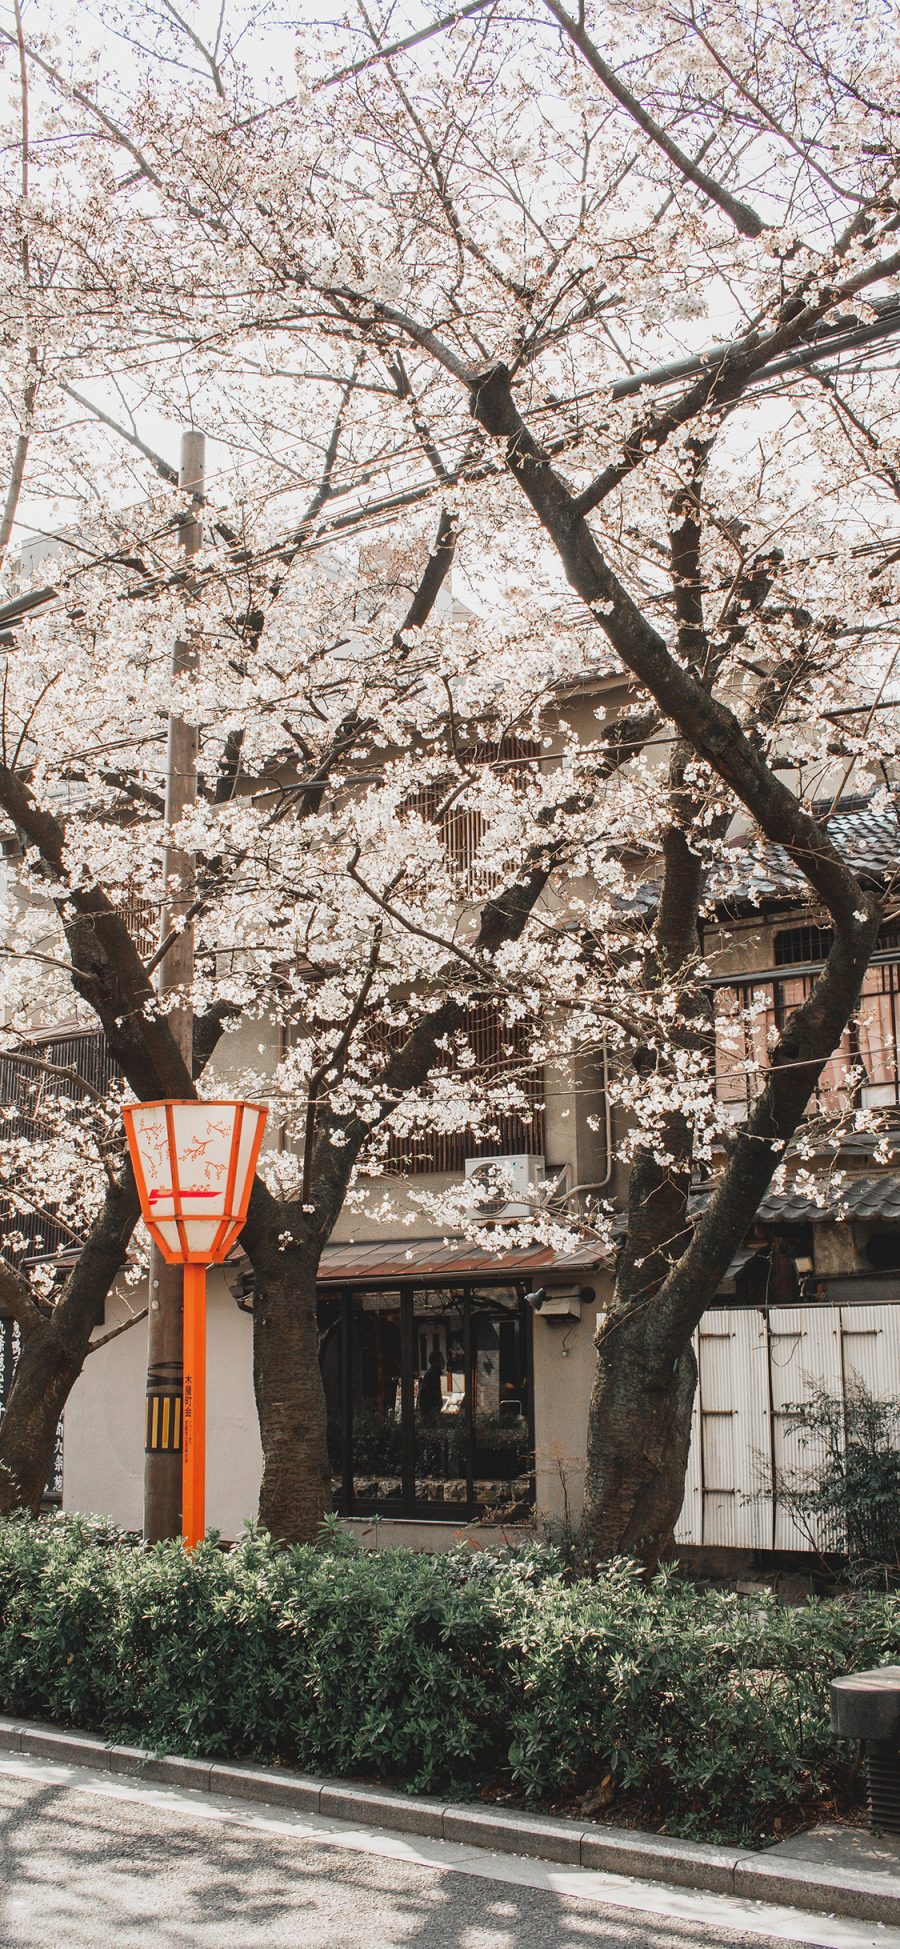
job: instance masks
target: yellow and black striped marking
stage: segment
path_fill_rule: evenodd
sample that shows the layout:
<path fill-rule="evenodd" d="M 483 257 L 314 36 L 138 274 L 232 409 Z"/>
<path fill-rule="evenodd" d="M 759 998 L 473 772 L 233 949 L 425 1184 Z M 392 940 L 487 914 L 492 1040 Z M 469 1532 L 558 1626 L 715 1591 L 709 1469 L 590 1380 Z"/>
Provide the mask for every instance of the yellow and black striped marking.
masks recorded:
<path fill-rule="evenodd" d="M 145 1446 L 147 1452 L 165 1451 L 169 1452 L 180 1451 L 182 1444 L 182 1397 L 180 1392 L 154 1392 L 147 1394 Z"/>

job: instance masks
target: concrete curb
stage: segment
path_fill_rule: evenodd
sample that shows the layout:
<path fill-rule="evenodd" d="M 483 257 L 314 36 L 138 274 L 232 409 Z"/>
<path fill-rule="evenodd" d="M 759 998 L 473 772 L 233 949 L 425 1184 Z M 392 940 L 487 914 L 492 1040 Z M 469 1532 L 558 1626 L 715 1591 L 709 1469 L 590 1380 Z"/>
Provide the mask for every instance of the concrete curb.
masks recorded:
<path fill-rule="evenodd" d="M 609 1873 L 868 1922 L 900 1925 L 900 1875 L 822 1867 L 663 1836 L 583 1824 L 576 1820 L 527 1814 L 502 1808 L 417 1798 L 360 1783 L 319 1780 L 276 1768 L 159 1755 L 46 1725 L 0 1718 L 0 1750 L 94 1768 L 139 1780 L 231 1796 L 296 1811 Z"/>

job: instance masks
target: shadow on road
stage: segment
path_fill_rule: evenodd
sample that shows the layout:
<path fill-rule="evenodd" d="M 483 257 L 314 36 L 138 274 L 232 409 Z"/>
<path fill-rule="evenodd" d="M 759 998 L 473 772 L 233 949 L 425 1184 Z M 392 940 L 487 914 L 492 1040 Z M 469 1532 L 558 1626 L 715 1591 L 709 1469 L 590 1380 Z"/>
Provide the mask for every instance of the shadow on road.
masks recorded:
<path fill-rule="evenodd" d="M 6 1773 L 0 1777 L 0 1944 L 3 1949 L 79 1949 L 188 1949 L 380 1949 L 585 1949 L 589 1943 L 610 1949 L 692 1949 L 701 1943 L 742 1944 L 745 1938 L 668 1916 L 642 1917 L 619 1910 L 601 1910 L 547 1891 L 306 1840 L 302 1835 L 261 1833 L 175 1808 Z M 752 1949 L 764 1949 L 763 1938 L 755 1936 Z"/>

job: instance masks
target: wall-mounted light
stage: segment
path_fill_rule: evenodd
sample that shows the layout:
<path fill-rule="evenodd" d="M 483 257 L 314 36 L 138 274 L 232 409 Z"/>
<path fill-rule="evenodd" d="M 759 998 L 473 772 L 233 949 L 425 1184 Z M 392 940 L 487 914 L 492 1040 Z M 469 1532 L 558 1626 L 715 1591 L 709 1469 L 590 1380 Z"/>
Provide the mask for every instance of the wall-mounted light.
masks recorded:
<path fill-rule="evenodd" d="M 580 1291 L 554 1288 L 541 1288 L 525 1294 L 526 1302 L 544 1319 L 568 1319 L 577 1320 L 581 1318 L 582 1302 Z"/>

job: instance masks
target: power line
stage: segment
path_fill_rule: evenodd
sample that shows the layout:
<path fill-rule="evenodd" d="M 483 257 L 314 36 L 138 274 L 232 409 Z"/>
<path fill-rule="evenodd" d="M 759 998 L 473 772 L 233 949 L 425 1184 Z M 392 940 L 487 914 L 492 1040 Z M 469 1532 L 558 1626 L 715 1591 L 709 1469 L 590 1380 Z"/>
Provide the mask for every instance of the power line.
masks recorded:
<path fill-rule="evenodd" d="M 494 458 L 481 457 L 459 467 L 446 482 L 437 482 L 433 475 L 362 506 L 353 507 L 324 521 L 317 517 L 314 529 L 298 530 L 257 553 L 242 555 L 240 565 L 245 568 L 277 561 L 304 545 L 324 546 L 331 537 L 378 528 L 398 513 L 434 498 L 450 486 L 501 470 Z M 871 301 L 880 316 L 866 323 L 818 325 L 809 343 L 754 373 L 745 391 L 753 391 L 790 371 L 801 371 L 824 358 L 839 358 L 843 352 L 882 342 L 900 332 L 900 298 L 890 297 Z M 729 351 L 725 341 L 693 356 L 670 361 L 614 381 L 608 391 L 599 386 L 539 404 L 531 414 L 535 420 L 600 399 L 621 400 L 645 389 L 663 389 L 701 374 Z M 0 606 L 0 631 L 8 632 L 34 610 L 52 604 L 83 570 L 76 569 L 62 583 L 33 590 Z M 550 452 L 563 451 L 574 443 L 574 436 L 562 436 L 551 445 Z M 396 464 L 396 452 L 380 461 L 363 463 L 366 469 Z M 343 498 L 354 490 L 354 482 L 335 489 L 330 498 Z M 110 555 L 100 559 L 113 564 L 118 557 Z M 13 641 L 7 634 L 0 643 Z"/>

